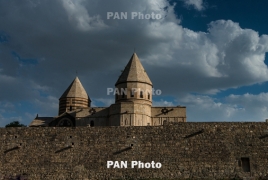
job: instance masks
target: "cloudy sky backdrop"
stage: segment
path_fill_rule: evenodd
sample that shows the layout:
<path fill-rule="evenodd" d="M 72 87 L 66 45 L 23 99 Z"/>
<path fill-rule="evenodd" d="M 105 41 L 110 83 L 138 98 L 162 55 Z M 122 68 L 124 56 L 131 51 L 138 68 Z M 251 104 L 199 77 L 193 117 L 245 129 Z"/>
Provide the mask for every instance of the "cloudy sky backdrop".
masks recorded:
<path fill-rule="evenodd" d="M 268 52 L 268 15 L 267 10 L 268 2 L 264 0 L 255 1 L 251 0 L 179 0 L 175 1 L 159 0 L 139 0 L 135 1 L 125 0 L 20 0 L 0 0 L 0 126 L 4 126 L 10 122 L 16 120 L 28 125 L 36 115 L 43 116 L 56 116 L 58 108 L 58 99 L 75 77 L 77 72 L 81 81 L 93 102 L 93 106 L 108 106 L 114 102 L 114 96 L 107 96 L 107 88 L 113 87 L 121 72 L 126 65 L 135 49 L 155 88 L 162 91 L 161 96 L 153 96 L 153 102 L 154 106 L 173 106 L 182 105 L 187 107 L 187 121 L 264 121 L 268 116 L 268 73 L 266 52 Z M 131 12 L 139 12 L 145 14 L 161 14 L 161 19 L 131 19 Z M 121 19 L 107 18 L 107 12 L 127 12 L 129 18 Z"/>

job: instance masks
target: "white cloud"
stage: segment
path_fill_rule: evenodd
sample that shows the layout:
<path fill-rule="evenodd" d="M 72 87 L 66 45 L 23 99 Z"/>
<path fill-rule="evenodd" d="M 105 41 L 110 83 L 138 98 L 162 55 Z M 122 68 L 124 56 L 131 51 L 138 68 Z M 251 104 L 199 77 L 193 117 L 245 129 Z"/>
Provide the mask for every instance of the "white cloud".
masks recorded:
<path fill-rule="evenodd" d="M 162 99 L 159 101 L 154 101 L 153 99 L 153 104 L 152 102 L 153 106 L 158 107 L 164 107 L 175 106 L 173 102 L 169 101 L 167 101 Z"/>
<path fill-rule="evenodd" d="M 164 35 L 164 27 L 167 27 L 166 34 L 166 41 L 156 44 L 153 49 L 148 50 L 148 55 L 143 58 L 152 67 L 152 78 L 161 72 L 161 77 L 158 76 L 158 83 L 162 80 L 159 87 L 169 87 L 169 82 L 163 79 L 170 79 L 170 73 L 164 72 L 172 72 L 172 76 L 177 78 L 172 80 L 173 83 L 172 88 L 168 89 L 168 93 L 178 93 L 172 90 L 180 89 L 183 92 L 200 92 L 205 93 L 218 92 L 219 90 L 264 82 L 268 80 L 268 72 L 266 64 L 264 62 L 265 58 L 265 54 L 268 50 L 268 42 L 267 35 L 259 35 L 256 31 L 248 29 L 242 29 L 239 24 L 232 21 L 219 20 L 210 23 L 209 28 L 207 33 L 203 32 L 196 32 L 171 23 L 161 24 L 161 28 L 157 28 L 151 24 L 147 27 L 156 34 L 159 30 Z M 157 67 L 161 67 L 163 70 L 154 71 Z"/>
<path fill-rule="evenodd" d="M 5 108 L 14 109 L 15 106 L 13 106 L 15 105 L 9 102 L 7 102 L 3 104 L 4 109 Z"/>
<path fill-rule="evenodd" d="M 59 104 L 59 99 L 53 96 L 43 97 L 40 96 L 33 101 L 32 102 L 34 106 L 36 106 L 39 111 L 37 112 L 40 116 L 41 118 L 42 116 L 45 117 L 45 116 L 52 117 L 57 116 Z M 28 114 L 27 116 L 29 117 Z"/>
<path fill-rule="evenodd" d="M 200 11 L 205 9 L 203 2 L 203 0 L 183 0 L 186 6 L 193 6 L 196 10 Z"/>
<path fill-rule="evenodd" d="M 261 93 L 257 95 L 250 94 L 238 95 L 230 95 L 224 98 L 223 102 L 220 102 L 218 99 L 207 96 L 195 95 L 190 95 L 180 98 L 180 102 L 187 106 L 187 116 L 189 121 L 212 121 L 216 122 L 221 121 L 263 121 L 268 118 L 268 93 Z"/>
<path fill-rule="evenodd" d="M 83 6 L 83 2 L 84 4 L 85 0 L 61 0 L 66 11 L 68 15 L 69 19 L 70 22 L 75 24 L 79 29 L 85 31 L 93 29 L 102 28 L 106 27 L 99 15 L 89 16 L 87 9 Z"/>

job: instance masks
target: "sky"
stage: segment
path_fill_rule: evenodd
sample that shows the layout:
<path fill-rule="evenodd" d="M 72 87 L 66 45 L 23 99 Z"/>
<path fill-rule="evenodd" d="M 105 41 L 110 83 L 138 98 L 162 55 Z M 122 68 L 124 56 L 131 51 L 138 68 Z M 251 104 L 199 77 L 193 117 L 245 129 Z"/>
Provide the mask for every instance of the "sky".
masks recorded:
<path fill-rule="evenodd" d="M 268 14 L 266 9 L 268 1 L 264 0 L 255 1 L 251 0 L 146 0 L 131 1 L 127 0 L 21 0 L 0 0 L 0 128 L 15 120 L 24 124 L 29 125 L 36 115 L 53 117 L 57 115 L 59 98 L 77 74 L 92 101 L 92 106 L 109 107 L 114 101 L 113 95 L 107 95 L 107 88 L 113 88 L 118 78 L 135 50 L 153 84 L 155 90 L 161 90 L 162 94 L 153 96 L 153 105 L 166 107 L 182 105 L 187 107 L 187 121 L 195 122 L 250 121 L 259 121 L 264 122 L 268 117 L 268 71 L 267 66 L 268 60 L 266 54 L 268 50 Z M 127 19 L 120 14 L 127 14 Z M 141 16 L 132 16 L 136 14 Z"/>

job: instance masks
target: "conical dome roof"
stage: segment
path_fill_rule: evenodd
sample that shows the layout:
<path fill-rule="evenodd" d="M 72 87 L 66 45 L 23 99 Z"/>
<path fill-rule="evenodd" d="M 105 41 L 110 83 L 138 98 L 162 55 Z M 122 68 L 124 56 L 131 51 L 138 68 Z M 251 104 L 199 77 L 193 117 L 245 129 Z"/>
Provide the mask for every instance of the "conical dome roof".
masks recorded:
<path fill-rule="evenodd" d="M 144 69 L 136 53 L 134 53 L 131 58 L 121 75 L 117 81 L 115 85 L 126 82 L 141 82 L 146 83 L 152 85 L 152 83 Z"/>
<path fill-rule="evenodd" d="M 82 98 L 89 99 L 88 95 L 87 94 L 78 77 L 76 77 L 66 90 L 62 95 L 60 98 L 60 99 L 64 98 L 73 97 L 77 97 Z"/>

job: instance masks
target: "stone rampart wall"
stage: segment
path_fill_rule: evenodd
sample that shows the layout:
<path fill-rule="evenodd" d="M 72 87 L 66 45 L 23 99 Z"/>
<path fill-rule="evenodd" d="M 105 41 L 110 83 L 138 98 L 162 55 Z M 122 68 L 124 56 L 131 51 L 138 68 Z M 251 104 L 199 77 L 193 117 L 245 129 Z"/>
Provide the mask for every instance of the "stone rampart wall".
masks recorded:
<path fill-rule="evenodd" d="M 186 123 L 168 123 L 163 126 L 127 127 L 87 127 L 65 128 L 56 127 L 20 128 L 0 128 L 0 179 L 5 177 L 23 175 L 30 179 L 48 179 L 52 180 L 61 179 L 131 179 L 189 179 L 203 178 L 210 179 L 228 179 L 249 177 L 254 178 L 267 178 L 268 170 L 268 123 Z M 161 163 L 162 168 L 131 168 L 130 161 L 152 162 L 152 161 Z M 128 168 L 107 168 L 107 161 L 128 161 Z"/>

